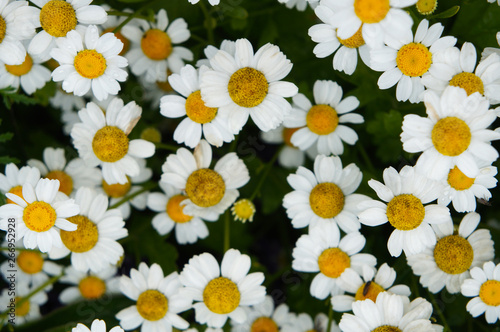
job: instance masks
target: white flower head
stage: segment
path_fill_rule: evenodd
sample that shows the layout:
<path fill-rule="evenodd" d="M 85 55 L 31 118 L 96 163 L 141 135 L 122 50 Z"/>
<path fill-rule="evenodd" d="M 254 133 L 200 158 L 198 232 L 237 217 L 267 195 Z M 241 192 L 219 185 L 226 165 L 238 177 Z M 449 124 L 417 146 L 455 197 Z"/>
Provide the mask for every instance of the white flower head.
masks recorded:
<path fill-rule="evenodd" d="M 106 325 L 105 321 L 97 319 L 95 319 L 92 323 L 90 329 L 82 323 L 78 323 L 76 327 L 72 329 L 72 332 L 107 332 Z M 124 332 L 124 330 L 118 326 L 116 326 L 109 330 L 109 332 Z"/>
<path fill-rule="evenodd" d="M 20 305 L 16 305 L 15 310 L 15 326 L 24 324 L 27 322 L 41 318 L 40 310 L 40 306 L 46 303 L 48 299 L 47 294 L 43 290 L 36 293 Z M 25 283 L 19 282 L 16 286 L 16 293 L 14 298 L 12 295 L 12 291 L 8 288 L 3 289 L 0 295 L 0 305 L 4 308 L 10 309 L 12 303 L 16 304 L 20 301 L 36 288 L 30 287 Z"/>
<path fill-rule="evenodd" d="M 15 164 L 10 163 L 5 166 L 5 174 L 0 173 L 0 190 L 3 194 L 10 193 L 14 194 L 22 198 L 22 188 L 25 183 L 30 183 L 32 187 L 35 187 L 37 183 L 40 178 L 40 173 L 39 169 L 32 167 L 28 166 L 24 166 L 19 169 Z M 8 197 L 7 199 L 7 203 L 14 203 Z"/>

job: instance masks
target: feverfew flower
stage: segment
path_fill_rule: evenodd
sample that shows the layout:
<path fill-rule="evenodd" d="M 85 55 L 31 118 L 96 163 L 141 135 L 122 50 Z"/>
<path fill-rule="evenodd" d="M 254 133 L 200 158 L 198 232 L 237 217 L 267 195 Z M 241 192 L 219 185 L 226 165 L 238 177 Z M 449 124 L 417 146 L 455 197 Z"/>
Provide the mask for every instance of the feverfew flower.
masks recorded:
<path fill-rule="evenodd" d="M 40 310 L 40 306 L 46 303 L 48 299 L 47 294 L 43 291 L 39 291 L 25 301 L 19 306 L 15 306 L 15 325 L 21 325 L 34 320 L 41 318 Z M 27 284 L 19 282 L 16 286 L 16 295 L 13 299 L 12 293 L 8 288 L 4 288 L 0 296 L 0 305 L 10 311 L 10 305 L 22 300 L 26 296 L 36 288 L 27 286 Z"/>
<path fill-rule="evenodd" d="M 105 321 L 96 319 L 92 322 L 92 324 L 90 329 L 86 326 L 81 323 L 77 323 L 79 324 L 74 328 L 73 328 L 71 332 L 107 332 L 106 325 Z M 118 326 L 116 326 L 112 328 L 109 332 L 124 332 L 124 330 Z"/>
<path fill-rule="evenodd" d="M 5 166 L 5 174 L 0 173 L 0 191 L 4 194 L 9 193 L 14 194 L 22 198 L 22 188 L 25 183 L 30 183 L 32 187 L 35 187 L 38 182 L 40 178 L 40 171 L 36 168 L 28 166 L 24 166 L 19 169 L 14 163 L 10 163 Z M 15 203 L 8 198 L 7 197 L 7 203 Z"/>

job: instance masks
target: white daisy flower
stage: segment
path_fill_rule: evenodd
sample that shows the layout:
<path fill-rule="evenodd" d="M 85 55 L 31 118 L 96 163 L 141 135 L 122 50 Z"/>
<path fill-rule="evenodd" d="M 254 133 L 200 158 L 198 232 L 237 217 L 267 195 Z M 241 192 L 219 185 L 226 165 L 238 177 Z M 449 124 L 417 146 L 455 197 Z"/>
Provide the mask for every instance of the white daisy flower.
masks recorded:
<path fill-rule="evenodd" d="M 123 247 L 116 241 L 128 236 L 128 230 L 124 228 L 125 224 L 119 210 L 115 209 L 108 209 L 108 200 L 106 196 L 102 194 L 98 194 L 91 188 L 82 187 L 76 191 L 75 197 L 75 201 L 80 207 L 80 213 L 67 219 L 78 226 L 77 230 L 73 232 L 61 231 L 60 236 L 64 246 L 60 248 L 55 248 L 49 252 L 50 259 L 59 259 L 71 254 L 71 264 L 76 270 L 84 272 L 90 270 L 93 272 L 98 272 L 110 265 L 117 264 L 121 258 L 124 252 Z"/>
<path fill-rule="evenodd" d="M 210 5 L 214 6 L 219 4 L 220 2 L 220 0 L 209 0 L 207 1 L 211 4 Z M 190 2 L 188 3 L 195 4 L 197 3 L 201 0 L 187 0 Z"/>
<path fill-rule="evenodd" d="M 241 253 L 235 249 L 229 249 L 225 253 L 220 266 L 215 258 L 209 253 L 193 256 L 184 267 L 180 275 L 180 280 L 184 287 L 181 291 L 182 296 L 195 302 L 193 305 L 196 323 L 205 324 L 211 328 L 222 328 L 229 317 L 236 323 L 242 323 L 246 321 L 247 315 L 244 307 L 263 303 L 266 293 L 265 287 L 261 285 L 264 280 L 264 274 L 260 272 L 248 273 L 251 266 L 250 256 Z"/>
<path fill-rule="evenodd" d="M 319 313 L 315 316 L 314 321 L 310 315 L 306 313 L 301 313 L 291 318 L 292 319 L 279 331 L 284 332 L 326 332 L 328 327 L 328 323 L 329 319 L 324 313 Z M 331 327 L 329 332 L 339 332 L 341 331 L 336 323 L 333 319 L 331 322 Z"/>
<path fill-rule="evenodd" d="M 34 286 L 29 288 L 27 284 L 19 282 L 16 286 L 16 297 L 12 301 L 12 295 L 8 288 L 4 288 L 0 296 L 0 306 L 4 309 L 5 308 L 10 312 L 14 313 L 15 326 L 24 324 L 27 322 L 41 318 L 40 310 L 40 306 L 46 303 L 48 299 L 47 295 L 43 290 L 36 293 L 27 300 L 23 302 L 20 306 L 16 305 L 16 302 L 20 301 L 31 292 L 34 290 Z"/>
<path fill-rule="evenodd" d="M 433 227 L 438 239 L 436 245 L 426 248 L 422 253 L 408 256 L 407 261 L 416 276 L 420 276 L 420 283 L 432 293 L 436 293 L 442 290 L 446 286 L 447 291 L 452 294 L 460 292 L 460 288 L 464 280 L 470 277 L 470 269 L 482 265 L 486 262 L 494 259 L 494 242 L 492 241 L 490 231 L 486 229 L 476 229 L 480 221 L 480 215 L 474 212 L 465 215 L 460 224 L 458 230 L 458 234 L 454 234 L 454 226 L 452 221 L 447 222 Z"/>
<path fill-rule="evenodd" d="M 126 276 L 121 276 L 120 281 L 120 289 L 123 294 L 132 300 L 137 301 L 135 305 L 125 308 L 116 314 L 116 318 L 120 321 L 120 326 L 127 331 L 137 329 L 140 325 L 142 332 L 156 331 L 161 332 L 167 332 L 172 330 L 172 327 L 183 330 L 189 327 L 189 323 L 182 318 L 178 314 L 191 308 L 191 303 L 189 299 L 180 295 L 179 290 L 182 286 L 177 272 L 173 272 L 165 277 L 161 268 L 158 264 L 152 264 L 150 268 L 143 262 L 139 264 L 138 270 L 131 269 L 130 274 L 130 278 Z"/>
<path fill-rule="evenodd" d="M 160 113 L 167 118 L 176 118 L 186 116 L 179 124 L 175 130 L 173 136 L 174 140 L 179 144 L 184 143 L 190 148 L 194 148 L 200 141 L 203 136 L 212 145 L 219 147 L 225 142 L 231 142 L 235 138 L 227 126 L 227 118 L 220 113 L 217 108 L 207 107 L 201 97 L 199 81 L 201 75 L 209 69 L 204 66 L 197 70 L 192 65 L 186 65 L 181 69 L 179 74 L 172 74 L 167 78 L 172 88 L 183 96 L 173 95 L 167 95 L 161 98 L 160 105 Z"/>
<path fill-rule="evenodd" d="M 208 45 L 203 51 L 206 57 L 206 59 L 199 59 L 196 63 L 196 67 L 201 67 L 204 65 L 208 67 L 210 67 L 210 60 L 216 55 L 220 48 L 220 50 L 222 50 L 226 52 L 232 56 L 234 56 L 235 52 L 235 47 L 236 43 L 233 41 L 224 39 L 221 43 L 219 49 L 215 47 L 216 46 L 210 45 Z"/>
<path fill-rule="evenodd" d="M 493 123 L 497 117 L 494 110 L 489 110 L 489 104 L 486 98 L 482 97 L 478 93 L 468 96 L 464 89 L 456 87 L 447 87 L 440 98 L 434 91 L 427 91 L 424 95 L 424 101 L 428 117 L 424 118 L 414 114 L 405 115 L 402 126 L 401 140 L 405 151 L 412 153 L 423 152 L 417 161 L 416 165 L 421 173 L 438 180 L 445 179 L 451 169 L 455 166 L 468 177 L 473 178 L 479 173 L 478 159 L 490 164 L 498 158 L 498 153 L 489 141 L 500 139 L 500 134 L 486 128 Z"/>
<path fill-rule="evenodd" d="M 367 265 L 372 269 L 376 264 L 376 258 L 370 254 L 362 254 L 358 253 L 364 248 L 366 242 L 365 237 L 358 232 L 352 232 L 347 234 L 341 240 L 340 233 L 333 223 L 323 223 L 314 228 L 310 229 L 309 234 L 302 235 L 298 240 L 292 253 L 293 259 L 292 264 L 292 268 L 296 271 L 315 273 L 319 272 L 314 278 L 310 287 L 310 292 L 313 297 L 320 299 L 326 299 L 328 296 L 341 294 L 344 291 L 343 286 L 339 281 L 343 274 L 349 271 L 358 274 L 362 272 L 362 266 Z"/>
<path fill-rule="evenodd" d="M 72 92 L 78 96 L 82 96 L 91 91 L 96 98 L 101 101 L 106 99 L 110 95 L 116 95 L 121 89 L 119 82 L 124 82 L 128 75 L 126 71 L 122 69 L 128 65 L 126 58 L 118 55 L 123 48 L 123 44 L 113 33 L 109 33 L 99 36 L 98 30 L 95 25 L 91 25 L 84 31 L 84 37 L 75 31 L 68 32 L 67 36 L 60 38 L 56 41 L 57 47 L 52 48 L 51 56 L 61 64 L 52 73 L 52 79 L 56 82 L 62 82 L 62 88 L 67 92 Z"/>
<path fill-rule="evenodd" d="M 59 180 L 40 179 L 34 188 L 28 181 L 22 186 L 22 198 L 16 194 L 8 193 L 5 196 L 15 203 L 10 203 L 0 206 L 0 229 L 6 231 L 8 227 L 8 222 L 9 218 L 14 218 L 16 226 L 16 241 L 22 239 L 25 248 L 30 249 L 39 248 L 41 252 L 49 252 L 53 247 L 63 247 L 60 235 L 56 228 L 69 232 L 77 230 L 77 225 L 67 220 L 69 218 L 78 214 L 80 210 L 79 206 L 75 204 L 73 199 L 67 199 L 60 197 L 56 198 L 59 187 Z"/>
<path fill-rule="evenodd" d="M 143 20 L 135 20 L 133 24 L 124 26 L 121 31 L 124 36 L 129 39 L 131 43 L 131 47 L 126 56 L 130 64 L 130 68 L 133 74 L 137 76 L 144 76 L 145 80 L 149 82 L 161 81 L 165 82 L 167 78 L 167 68 L 172 72 L 177 73 L 184 65 L 184 61 L 193 61 L 193 53 L 185 47 L 173 45 L 184 42 L 189 39 L 190 35 L 186 21 L 182 18 L 177 18 L 169 24 L 166 11 L 161 8 L 155 17 L 156 19 L 154 23 Z"/>
<path fill-rule="evenodd" d="M 422 252 L 425 248 L 436 244 L 436 236 L 430 224 L 439 224 L 451 221 L 450 211 L 447 207 L 435 204 L 428 204 L 437 198 L 441 189 L 439 183 L 430 179 L 423 175 L 416 172 L 414 167 L 404 166 L 399 173 L 392 167 L 386 168 L 383 173 L 384 184 L 372 179 L 368 181 L 369 186 L 377 193 L 378 197 L 386 203 L 374 200 L 361 202 L 359 208 L 363 210 L 358 216 L 361 223 L 368 226 L 377 226 L 389 222 L 394 229 L 387 243 L 388 250 L 392 256 L 398 257 L 403 250 L 407 256 Z"/>
<path fill-rule="evenodd" d="M 228 153 L 216 163 L 213 170 L 209 168 L 212 158 L 212 151 L 211 147 L 205 140 L 201 140 L 193 153 L 184 148 L 178 149 L 176 154 L 169 155 L 162 167 L 163 174 L 160 180 L 178 189 L 185 191 L 188 198 L 181 203 L 185 206 L 183 212 L 184 214 L 202 217 L 207 220 L 217 220 L 219 215 L 232 205 L 239 195 L 238 189 L 247 183 L 250 179 L 247 167 L 242 160 L 237 157 L 236 153 Z"/>
<path fill-rule="evenodd" d="M 477 317 L 485 313 L 486 321 L 490 324 L 495 324 L 500 318 L 500 295 L 500 264 L 495 265 L 495 263 L 491 261 L 484 263 L 483 267 L 474 267 L 470 272 L 472 278 L 464 280 L 463 284 L 461 286 L 461 293 L 467 297 L 475 297 L 467 303 L 466 309 L 473 317 Z"/>
<path fill-rule="evenodd" d="M 122 99 L 114 98 L 105 112 L 94 103 L 88 102 L 87 107 L 78 112 L 82 122 L 75 124 L 71 132 L 73 143 L 81 158 L 90 166 L 101 165 L 103 178 L 109 185 L 117 183 L 124 184 L 128 181 L 126 176 L 138 176 L 141 168 L 135 158 L 147 158 L 152 156 L 156 150 L 153 143 L 141 139 L 129 140 L 128 136 L 140 118 L 143 109 L 132 101 L 125 105 Z"/>
<path fill-rule="evenodd" d="M 360 114 L 350 113 L 359 106 L 359 100 L 354 96 L 350 96 L 341 100 L 343 93 L 342 89 L 336 82 L 317 80 L 314 84 L 313 90 L 315 106 L 304 95 L 300 93 L 293 97 L 294 106 L 290 115 L 287 119 L 287 127 L 303 127 L 292 135 L 291 139 L 291 143 L 300 149 L 305 150 L 315 144 L 319 154 L 330 155 L 330 154 L 339 155 L 343 153 L 344 149 L 342 141 L 352 146 L 358 139 L 358 134 L 352 129 L 344 125 L 344 123 L 352 123 L 356 124 L 363 123 L 364 119 Z"/>
<path fill-rule="evenodd" d="M 82 323 L 78 323 L 76 327 L 72 329 L 72 332 L 107 332 L 106 325 L 105 321 L 97 319 L 95 319 L 92 323 L 91 327 L 90 329 Z M 116 326 L 109 330 L 109 332 L 124 332 L 124 330 L 118 326 Z"/>
<path fill-rule="evenodd" d="M 353 314 L 343 314 L 339 326 L 342 331 L 347 332 L 367 332 L 381 330 L 391 330 L 405 332 L 417 331 L 428 332 L 439 332 L 443 330 L 442 326 L 432 323 L 430 319 L 433 312 L 432 304 L 423 298 L 420 297 L 410 302 L 408 297 L 383 292 L 378 295 L 375 303 L 369 299 L 353 303 Z"/>
<path fill-rule="evenodd" d="M 357 217 L 359 210 L 357 206 L 360 202 L 369 199 L 366 195 L 353 194 L 360 184 L 362 179 L 362 174 L 358 167 L 353 163 L 343 168 L 340 158 L 335 156 L 327 157 L 319 154 L 314 161 L 314 173 L 300 165 L 295 174 L 288 175 L 287 181 L 294 190 L 284 196 L 283 205 L 287 211 L 287 215 L 291 220 L 294 228 L 302 228 L 307 226 L 311 229 L 321 224 L 332 224 L 338 230 L 338 226 L 346 233 L 358 231 L 361 226 Z"/>
<path fill-rule="evenodd" d="M 40 171 L 36 168 L 28 166 L 24 166 L 19 169 L 15 164 L 10 163 L 5 166 L 5 174 L 0 173 L 0 191 L 2 194 L 11 193 L 23 198 L 22 188 L 25 183 L 30 183 L 31 187 L 35 187 L 38 182 L 40 178 Z M 7 203 L 14 203 L 14 202 L 7 197 Z"/>
<path fill-rule="evenodd" d="M 457 39 L 451 36 L 441 37 L 444 27 L 441 23 L 437 23 L 429 27 L 429 21 L 423 19 L 418 26 L 414 38 L 410 30 L 408 34 L 401 39 L 387 40 L 387 46 L 383 46 L 370 51 L 370 66 L 373 70 L 385 72 L 380 77 L 378 81 L 378 85 L 380 89 L 387 89 L 397 84 L 396 93 L 396 97 L 398 101 L 405 101 L 409 100 L 412 103 L 418 103 L 422 101 L 424 88 L 420 78 L 428 72 L 441 77 L 449 74 L 448 68 L 439 63 L 434 63 L 434 59 L 442 52 L 455 45 Z"/>
<path fill-rule="evenodd" d="M 285 97 L 291 97 L 299 91 L 294 83 L 281 81 L 291 70 L 292 64 L 280 50 L 278 46 L 267 44 L 263 46 L 255 53 L 251 44 L 247 39 L 238 39 L 235 44 L 235 51 L 234 55 L 220 49 L 210 60 L 211 69 L 202 73 L 200 86 L 202 99 L 207 107 L 217 107 L 222 116 L 227 117 L 230 130 L 236 135 L 245 124 L 249 115 L 260 130 L 265 131 L 275 128 L 282 123 L 285 117 L 290 113 L 291 107 Z"/>

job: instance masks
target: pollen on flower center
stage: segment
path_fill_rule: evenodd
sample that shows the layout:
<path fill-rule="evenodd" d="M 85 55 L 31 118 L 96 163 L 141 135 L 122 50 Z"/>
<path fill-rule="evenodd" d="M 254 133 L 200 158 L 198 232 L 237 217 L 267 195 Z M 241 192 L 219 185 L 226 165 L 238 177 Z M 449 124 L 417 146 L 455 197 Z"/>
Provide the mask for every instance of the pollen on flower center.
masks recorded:
<path fill-rule="evenodd" d="M 82 296 L 86 299 L 96 299 L 101 298 L 104 294 L 106 290 L 106 286 L 105 282 L 101 279 L 97 277 L 93 276 L 87 276 L 80 281 L 78 287 Z"/>
<path fill-rule="evenodd" d="M 456 190 L 466 190 L 470 188 L 474 183 L 475 182 L 475 178 L 470 178 L 465 175 L 456 165 L 454 168 L 450 170 L 448 176 L 447 180 L 449 185 Z"/>
<path fill-rule="evenodd" d="M 172 47 L 171 40 L 167 33 L 161 30 L 157 29 L 149 29 L 143 36 L 141 40 L 141 47 L 145 55 L 149 58 L 153 60 L 163 60 L 169 57 L 173 49 Z"/>
<path fill-rule="evenodd" d="M 396 62 L 397 66 L 401 71 L 404 75 L 412 77 L 417 77 L 421 76 L 426 73 L 429 69 L 431 65 L 432 61 L 432 54 L 427 47 L 420 43 L 410 43 L 403 46 L 398 50 L 396 58 Z"/>
<path fill-rule="evenodd" d="M 69 196 L 73 190 L 73 182 L 72 177 L 65 172 L 60 170 L 53 170 L 46 175 L 45 178 L 59 180 L 60 184 L 59 191 L 60 191 Z"/>
<path fill-rule="evenodd" d="M 40 19 L 41 27 L 50 35 L 56 37 L 64 37 L 69 31 L 74 30 L 77 24 L 77 20 L 76 13 L 71 4 L 63 0 L 51 0 L 43 6 L 40 12 Z"/>
<path fill-rule="evenodd" d="M 185 223 L 191 220 L 194 217 L 184 214 L 183 211 L 184 206 L 180 205 L 180 203 L 186 199 L 188 197 L 181 194 L 177 194 L 179 195 L 172 196 L 168 201 L 166 207 L 166 212 L 168 215 L 174 222 L 179 223 Z"/>
<path fill-rule="evenodd" d="M 437 7 L 438 1 L 436 0 L 418 0 L 416 4 L 416 7 L 419 13 L 423 15 L 429 15 L 433 13 Z"/>
<path fill-rule="evenodd" d="M 459 274 L 468 270 L 471 266 L 474 257 L 474 253 L 471 245 L 466 239 L 458 235 L 450 235 L 438 240 L 433 253 L 436 264 L 443 272 L 450 274 Z"/>
<path fill-rule="evenodd" d="M 337 36 L 338 39 L 341 44 L 349 48 L 358 48 L 363 45 L 365 44 L 365 42 L 362 35 L 362 29 L 363 25 L 362 23 L 359 29 L 358 29 L 354 35 L 346 39 L 342 39 Z"/>
<path fill-rule="evenodd" d="M 11 193 L 20 197 L 24 199 L 22 193 L 22 186 L 20 185 L 13 187 L 9 190 L 9 193 Z M 7 199 L 7 203 L 11 203 L 15 204 L 14 201 L 13 201 L 8 198 Z"/>
<path fill-rule="evenodd" d="M 239 305 L 241 296 L 237 285 L 229 279 L 224 277 L 220 277 L 213 279 L 208 283 L 203 292 L 203 301 L 209 310 L 217 314 L 227 314 L 233 312 Z"/>
<path fill-rule="evenodd" d="M 228 91 L 230 97 L 238 106 L 250 108 L 259 105 L 264 99 L 267 96 L 269 85 L 266 78 L 262 72 L 253 68 L 245 67 L 238 70 L 231 75 L 228 85 Z"/>
<path fill-rule="evenodd" d="M 473 93 L 478 92 L 484 96 L 484 85 L 482 81 L 479 77 L 472 73 L 466 72 L 461 73 L 457 74 L 450 80 L 449 85 L 452 86 L 456 86 L 464 89 L 467 93 L 467 95 L 471 95 Z"/>
<path fill-rule="evenodd" d="M 300 129 L 302 129 L 299 127 L 297 128 L 284 128 L 282 133 L 284 144 L 290 147 L 297 148 L 291 142 L 291 138 L 294 133 Z"/>
<path fill-rule="evenodd" d="M 255 319 L 251 326 L 250 331 L 251 332 L 278 332 L 279 330 L 277 324 L 271 318 L 267 317 L 260 317 L 256 319 Z"/>
<path fill-rule="evenodd" d="M 99 235 L 97 227 L 93 222 L 86 217 L 81 215 L 71 217 L 67 218 L 71 223 L 77 224 L 77 230 L 73 231 L 67 231 L 61 230 L 60 234 L 62 242 L 69 250 L 73 252 L 78 253 L 86 252 L 92 249 L 98 241 Z"/>
<path fill-rule="evenodd" d="M 116 38 L 117 38 L 123 43 L 123 47 L 119 54 L 117 54 L 121 56 L 123 55 L 128 51 L 130 46 L 130 42 L 127 38 L 123 36 L 120 31 L 118 31 L 113 33 L 113 31 L 116 27 L 110 27 L 112 28 L 105 29 L 101 35 L 103 35 L 106 33 L 112 33 L 114 34 Z"/>
<path fill-rule="evenodd" d="M 17 305 L 17 303 L 21 301 L 22 298 L 20 297 L 16 297 L 15 299 L 16 307 L 15 312 L 16 316 L 20 316 L 21 317 L 25 316 L 29 313 L 30 309 L 30 303 L 29 299 L 25 301 L 20 305 Z"/>
<path fill-rule="evenodd" d="M 33 61 L 30 55 L 28 54 L 27 53 L 25 59 L 23 63 L 18 65 L 5 65 L 5 69 L 11 74 L 19 77 L 25 75 L 31 71 L 33 65 Z"/>
<path fill-rule="evenodd" d="M 129 177 L 127 175 L 127 182 L 124 184 L 108 184 L 107 182 L 103 180 L 102 183 L 102 187 L 106 194 L 110 197 L 115 198 L 119 198 L 123 197 L 130 191 L 131 187 L 131 182 Z"/>
<path fill-rule="evenodd" d="M 342 210 L 344 206 L 345 197 L 341 189 L 337 185 L 333 183 L 325 182 L 317 185 L 312 189 L 309 198 L 310 206 L 314 213 L 322 218 L 332 218 L 339 214 Z"/>
<path fill-rule="evenodd" d="M 235 220 L 239 220 L 243 222 L 245 222 L 249 220 L 251 222 L 253 221 L 253 217 L 255 213 L 255 206 L 251 200 L 247 199 L 241 199 L 234 203 L 232 208 L 231 209 L 232 213 L 235 218 Z"/>
<path fill-rule="evenodd" d="M 355 299 L 356 301 L 360 301 L 368 299 L 370 299 L 374 302 L 376 302 L 376 299 L 379 293 L 386 291 L 383 287 L 374 282 L 370 281 L 368 282 L 363 284 L 357 291 L 355 295 Z"/>
<path fill-rule="evenodd" d="M 354 0 L 354 9 L 355 13 L 360 20 L 364 23 L 372 24 L 373 23 L 377 23 L 383 20 L 386 16 L 390 9 L 390 0 Z"/>
<path fill-rule="evenodd" d="M 456 117 L 446 117 L 439 120 L 433 127 L 431 135 L 432 142 L 437 151 L 442 154 L 448 156 L 457 156 L 464 152 L 469 146 L 471 139 L 471 132 L 469 126 L 462 120 Z"/>
<path fill-rule="evenodd" d="M 411 194 L 403 194 L 396 196 L 388 203 L 386 212 L 388 220 L 393 227 L 399 230 L 406 231 L 417 228 L 423 220 L 425 216 L 425 209 L 420 199 Z"/>
<path fill-rule="evenodd" d="M 188 177 L 185 190 L 188 197 L 193 203 L 201 207 L 210 207 L 219 203 L 223 197 L 225 192 L 225 184 L 223 179 L 220 174 L 210 169 L 203 168 L 195 171 Z"/>
<path fill-rule="evenodd" d="M 500 281 L 496 280 L 488 280 L 482 284 L 480 288 L 479 295 L 480 299 L 487 305 L 489 306 L 496 307 L 500 305 Z"/>
<path fill-rule="evenodd" d="M 202 124 L 211 122 L 215 117 L 217 113 L 218 108 L 211 108 L 206 106 L 204 102 L 201 98 L 200 90 L 197 90 L 189 95 L 186 100 L 185 108 L 187 116 L 194 122 Z"/>
<path fill-rule="evenodd" d="M 307 113 L 306 118 L 306 123 L 308 128 L 314 133 L 318 135 L 327 135 L 335 131 L 337 127 L 339 122 L 338 115 L 335 109 L 328 105 L 323 104 L 319 104 L 311 107 Z"/>
<path fill-rule="evenodd" d="M 139 296 L 136 304 L 138 313 L 145 319 L 151 321 L 157 321 L 164 317 L 168 310 L 168 300 L 166 296 L 157 290 L 150 290 L 143 291 Z"/>
<path fill-rule="evenodd" d="M 344 252 L 338 248 L 329 248 L 324 250 L 321 254 L 318 259 L 318 263 L 321 273 L 328 277 L 333 278 L 337 278 L 343 273 L 346 268 L 350 267 L 350 257 Z"/>
<path fill-rule="evenodd" d="M 402 332 L 398 327 L 387 325 L 382 325 L 384 326 L 380 326 L 371 331 L 372 332 Z"/>
<path fill-rule="evenodd" d="M 6 32 L 6 23 L 3 17 L 0 14 L 0 42 L 1 44 L 4 38 L 5 38 Z"/>
<path fill-rule="evenodd" d="M 47 231 L 54 226 L 57 216 L 55 211 L 53 207 L 49 204 L 45 202 L 41 201 L 35 201 L 27 206 L 24 210 L 23 215 L 23 220 L 26 226 L 31 230 L 37 232 L 43 232 Z"/>
<path fill-rule="evenodd" d="M 17 258 L 17 262 L 20 269 L 24 272 L 28 274 L 34 274 L 38 273 L 42 270 L 44 262 L 43 258 L 39 252 L 27 250 L 23 250 L 18 254 Z"/>
<path fill-rule="evenodd" d="M 95 50 L 91 49 L 86 49 L 78 52 L 74 59 L 75 70 L 82 76 L 89 79 L 94 79 L 103 75 L 107 67 L 106 60 L 103 55 Z"/>
<path fill-rule="evenodd" d="M 115 162 L 123 158 L 127 154 L 129 146 L 129 140 L 126 134 L 120 129 L 114 126 L 105 126 L 97 131 L 93 138 L 92 145 L 93 150 L 95 154 L 101 161 L 108 162 Z"/>

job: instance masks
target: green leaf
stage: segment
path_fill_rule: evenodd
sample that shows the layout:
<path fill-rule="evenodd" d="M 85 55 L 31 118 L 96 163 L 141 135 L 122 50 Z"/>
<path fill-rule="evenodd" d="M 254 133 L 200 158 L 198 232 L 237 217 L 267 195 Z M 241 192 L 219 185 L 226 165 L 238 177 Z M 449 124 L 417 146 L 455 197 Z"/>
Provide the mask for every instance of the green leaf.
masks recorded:
<path fill-rule="evenodd" d="M 429 18 L 432 19 L 439 19 L 450 18 L 456 15 L 459 11 L 460 10 L 460 6 L 456 5 L 442 12 L 435 15 L 430 16 Z"/>
<path fill-rule="evenodd" d="M 4 164 L 15 163 L 15 164 L 20 163 L 20 160 L 16 158 L 8 156 L 0 156 L 0 164 Z"/>
<path fill-rule="evenodd" d="M 13 133 L 9 132 L 1 134 L 0 135 L 0 142 L 2 143 L 8 141 L 13 137 Z"/>

